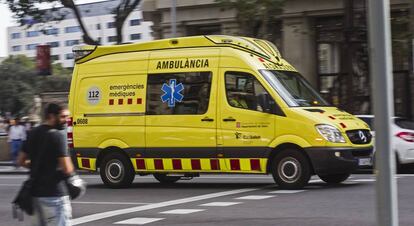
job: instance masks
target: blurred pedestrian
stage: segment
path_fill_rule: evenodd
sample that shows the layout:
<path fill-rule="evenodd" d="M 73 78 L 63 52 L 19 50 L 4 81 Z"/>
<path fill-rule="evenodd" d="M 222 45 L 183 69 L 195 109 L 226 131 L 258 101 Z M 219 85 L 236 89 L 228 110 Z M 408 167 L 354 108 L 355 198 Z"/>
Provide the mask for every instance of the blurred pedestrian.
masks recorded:
<path fill-rule="evenodd" d="M 31 166 L 30 176 L 33 180 L 32 188 L 34 211 L 33 225 L 40 226 L 48 226 L 52 225 L 61 226 L 66 226 L 71 225 L 72 210 L 69 197 L 66 188 L 65 179 L 74 173 L 74 167 L 69 156 L 64 137 L 61 132 L 66 122 L 66 116 L 63 111 L 62 107 L 56 104 L 49 104 L 45 110 L 46 123 L 32 129 L 29 134 L 26 142 L 24 143 L 23 150 L 19 156 L 18 163 L 23 166 Z"/>
<path fill-rule="evenodd" d="M 26 130 L 24 126 L 20 124 L 19 119 L 20 118 L 16 118 L 10 121 L 10 126 L 8 132 L 8 142 L 10 145 L 10 150 L 13 164 L 17 167 L 16 161 L 20 150 L 21 150 L 23 142 L 24 141 L 26 140 Z"/>

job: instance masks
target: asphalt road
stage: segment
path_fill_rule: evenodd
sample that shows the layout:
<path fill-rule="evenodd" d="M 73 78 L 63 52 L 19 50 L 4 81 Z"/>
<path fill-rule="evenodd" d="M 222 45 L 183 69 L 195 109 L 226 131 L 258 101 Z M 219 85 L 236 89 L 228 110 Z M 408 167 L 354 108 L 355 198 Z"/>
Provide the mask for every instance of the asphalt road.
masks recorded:
<path fill-rule="evenodd" d="M 73 209 L 74 225 L 94 226 L 103 225 L 146 225 L 150 226 L 169 225 L 230 225 L 239 226 L 244 225 L 301 226 L 344 225 L 355 226 L 376 225 L 375 212 L 375 179 L 373 175 L 367 174 L 356 174 L 344 183 L 336 186 L 329 186 L 314 177 L 304 190 L 290 191 L 279 190 L 270 176 L 256 175 L 207 175 L 187 181 L 181 181 L 173 185 L 161 185 L 150 176 L 141 177 L 137 176 L 132 188 L 116 190 L 110 189 L 105 187 L 97 175 L 87 175 L 81 176 L 88 181 L 88 190 L 86 195 L 72 204 Z M 28 217 L 22 222 L 12 219 L 10 202 L 18 189 L 25 176 L 21 175 L 0 175 L 0 226 L 25 225 L 31 225 Z M 405 174 L 397 176 L 399 195 L 399 209 L 400 225 L 414 225 L 414 174 Z"/>

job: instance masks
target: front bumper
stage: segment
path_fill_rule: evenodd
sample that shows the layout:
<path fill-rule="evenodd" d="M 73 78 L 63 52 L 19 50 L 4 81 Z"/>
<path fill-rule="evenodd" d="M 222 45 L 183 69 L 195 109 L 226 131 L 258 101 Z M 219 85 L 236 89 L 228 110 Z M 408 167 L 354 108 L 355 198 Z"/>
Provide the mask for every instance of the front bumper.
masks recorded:
<path fill-rule="evenodd" d="M 359 161 L 363 159 L 372 159 L 373 154 L 373 148 L 371 147 L 366 148 L 338 147 L 313 147 L 309 148 L 304 149 L 308 155 L 313 166 L 315 174 L 320 175 L 325 175 L 347 173 L 351 173 L 357 169 L 365 167 L 366 166 L 359 166 Z"/>

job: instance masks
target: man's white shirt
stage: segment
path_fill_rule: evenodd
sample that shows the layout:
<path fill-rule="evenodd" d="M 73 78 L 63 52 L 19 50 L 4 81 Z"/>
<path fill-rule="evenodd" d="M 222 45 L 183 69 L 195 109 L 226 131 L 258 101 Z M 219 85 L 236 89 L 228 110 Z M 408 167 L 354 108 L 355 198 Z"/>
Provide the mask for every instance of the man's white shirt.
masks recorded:
<path fill-rule="evenodd" d="M 22 141 L 26 140 L 26 130 L 24 126 L 20 125 L 14 125 L 9 128 L 8 137 L 8 142 L 11 142 L 13 140 L 22 140 Z"/>

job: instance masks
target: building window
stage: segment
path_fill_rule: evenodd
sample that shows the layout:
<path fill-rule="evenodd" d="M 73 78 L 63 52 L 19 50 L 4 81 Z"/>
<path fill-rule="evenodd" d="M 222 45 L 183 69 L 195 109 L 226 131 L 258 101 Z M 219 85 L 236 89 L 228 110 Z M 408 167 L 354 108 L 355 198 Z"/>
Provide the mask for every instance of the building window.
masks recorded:
<path fill-rule="evenodd" d="M 152 74 L 148 76 L 147 101 L 147 114 L 152 115 L 195 115 L 203 114 L 207 111 L 209 103 L 212 76 L 210 72 L 189 72 L 185 73 Z M 174 99 L 172 101 L 169 96 L 164 94 L 168 93 L 171 86 L 174 86 L 174 90 L 180 94 L 181 100 Z"/>
<path fill-rule="evenodd" d="M 141 39 L 141 34 L 139 33 L 135 34 L 131 34 L 130 36 L 130 40 L 137 40 Z"/>
<path fill-rule="evenodd" d="M 12 33 L 11 36 L 12 39 L 19 39 L 21 37 L 20 33 Z"/>
<path fill-rule="evenodd" d="M 69 46 L 78 45 L 80 43 L 79 40 L 66 40 L 65 42 L 65 46 Z"/>
<path fill-rule="evenodd" d="M 15 52 L 20 51 L 21 50 L 21 46 L 19 45 L 15 45 L 17 46 L 12 46 L 12 51 Z"/>
<path fill-rule="evenodd" d="M 115 22 L 108 22 L 107 24 L 107 28 L 115 28 Z"/>
<path fill-rule="evenodd" d="M 26 46 L 26 50 L 35 50 L 37 45 L 39 44 L 29 44 L 27 45 Z"/>
<path fill-rule="evenodd" d="M 266 95 L 271 96 L 268 93 L 256 78 L 252 75 L 247 73 L 237 72 L 226 72 L 225 76 L 225 80 L 226 94 L 228 104 L 233 107 L 238 108 L 246 109 L 256 111 L 265 112 L 261 104 L 261 95 Z"/>
<path fill-rule="evenodd" d="M 80 31 L 80 27 L 78 26 L 72 26 L 68 27 L 65 27 L 65 33 L 73 33 L 78 32 Z"/>
<path fill-rule="evenodd" d="M 74 57 L 73 53 L 67 53 L 69 54 L 65 54 L 65 59 L 68 60 L 74 59 Z"/>
<path fill-rule="evenodd" d="M 102 38 L 100 36 L 97 40 L 99 44 L 102 44 Z"/>
<path fill-rule="evenodd" d="M 96 28 L 97 30 L 101 30 L 101 24 L 96 24 Z"/>
<path fill-rule="evenodd" d="M 117 40 L 117 36 L 110 36 L 107 38 L 108 42 L 116 42 Z"/>
<path fill-rule="evenodd" d="M 130 26 L 136 26 L 140 25 L 140 20 L 138 19 L 132 19 L 134 20 L 130 20 Z"/>
<path fill-rule="evenodd" d="M 27 31 L 26 33 L 26 37 L 35 37 L 39 35 L 38 31 Z"/>
<path fill-rule="evenodd" d="M 57 28 L 50 28 L 52 29 L 47 29 L 44 31 L 45 35 L 55 35 L 59 34 L 59 29 Z"/>
<path fill-rule="evenodd" d="M 60 47 L 59 46 L 59 42 L 57 41 L 53 42 L 48 42 L 47 44 L 52 48 Z"/>
<path fill-rule="evenodd" d="M 52 63 L 54 61 L 58 61 L 60 59 L 59 55 L 52 55 L 51 58 Z"/>

